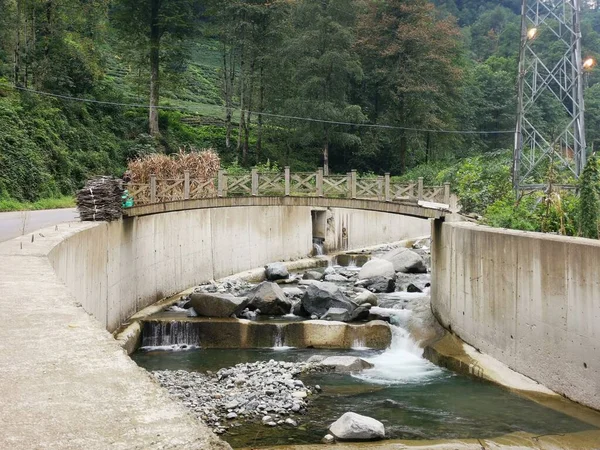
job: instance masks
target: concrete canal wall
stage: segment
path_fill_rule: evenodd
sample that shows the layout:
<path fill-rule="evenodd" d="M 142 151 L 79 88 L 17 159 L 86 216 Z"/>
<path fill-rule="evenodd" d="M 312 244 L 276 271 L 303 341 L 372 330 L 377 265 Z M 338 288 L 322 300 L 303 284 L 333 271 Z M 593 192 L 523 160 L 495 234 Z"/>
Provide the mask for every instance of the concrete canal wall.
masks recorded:
<path fill-rule="evenodd" d="M 380 212 L 288 206 L 254 206 L 187 210 L 129 218 L 109 224 L 96 224 L 61 241 L 49 252 L 49 259 L 59 277 L 83 306 L 110 331 L 114 331 L 134 313 L 160 299 L 177 293 L 201 282 L 223 277 L 279 260 L 289 260 L 307 256 L 312 250 L 312 240 L 315 230 L 322 226 L 326 227 L 327 250 L 347 249 L 395 241 L 429 234 L 430 226 L 428 220 Z M 324 225 L 315 222 L 324 219 Z"/>
<path fill-rule="evenodd" d="M 490 228 L 466 223 L 440 223 L 434 227 L 432 250 L 432 302 L 435 314 L 445 327 L 451 330 L 469 344 L 501 361 L 511 368 L 580 403 L 600 410 L 600 241 Z"/>

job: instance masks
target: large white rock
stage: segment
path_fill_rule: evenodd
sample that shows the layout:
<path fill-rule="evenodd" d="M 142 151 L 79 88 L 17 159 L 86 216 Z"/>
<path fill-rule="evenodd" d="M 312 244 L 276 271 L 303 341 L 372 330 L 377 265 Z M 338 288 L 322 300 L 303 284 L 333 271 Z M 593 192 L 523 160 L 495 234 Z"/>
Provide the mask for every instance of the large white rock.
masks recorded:
<path fill-rule="evenodd" d="M 389 261 L 382 259 L 377 258 L 373 258 L 363 265 L 359 273 L 358 278 L 361 280 L 379 277 L 393 278 L 395 275 L 394 265 Z"/>
<path fill-rule="evenodd" d="M 381 258 L 392 263 L 395 271 L 397 272 L 410 273 L 427 273 L 427 268 L 421 256 L 415 252 L 407 248 L 400 247 L 392 250 L 384 254 Z"/>
<path fill-rule="evenodd" d="M 382 423 L 370 417 L 364 416 L 352 412 L 348 412 L 343 415 L 335 422 L 330 426 L 329 430 L 338 440 L 355 441 L 364 441 L 379 440 L 385 438 L 385 429 Z"/>

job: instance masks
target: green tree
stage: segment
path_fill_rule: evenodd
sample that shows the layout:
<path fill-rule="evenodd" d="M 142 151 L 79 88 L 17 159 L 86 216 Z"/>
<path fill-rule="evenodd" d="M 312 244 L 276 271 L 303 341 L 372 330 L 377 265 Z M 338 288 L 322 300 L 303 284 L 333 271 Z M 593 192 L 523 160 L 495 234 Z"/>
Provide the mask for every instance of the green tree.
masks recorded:
<path fill-rule="evenodd" d="M 158 108 L 160 97 L 160 82 L 161 44 L 166 37 L 180 44 L 198 31 L 199 20 L 202 13 L 201 5 L 193 0 L 116 0 L 112 13 L 112 22 L 123 34 L 127 39 L 136 43 L 142 54 L 148 55 L 150 79 L 149 92 L 149 132 L 153 137 L 159 134 L 159 119 Z"/>
<path fill-rule="evenodd" d="M 373 80 L 371 87 L 371 118 L 375 121 L 384 120 L 400 127 L 423 129 L 450 129 L 456 127 L 456 115 L 460 102 L 460 87 L 463 80 L 461 35 L 452 18 L 439 20 L 434 6 L 426 0 L 390 0 L 385 2 L 364 2 L 365 12 L 359 20 L 358 31 L 359 35 L 358 46 L 361 50 L 363 61 L 368 61 L 368 78 Z M 399 149 L 399 165 L 402 173 L 406 170 L 411 134 L 405 131 L 397 131 L 396 138 Z M 425 135 L 425 142 L 420 144 L 429 148 L 431 135 Z M 413 139 L 412 146 L 417 147 L 420 143 Z"/>
<path fill-rule="evenodd" d="M 600 207 L 599 186 L 600 180 L 598 168 L 598 161 L 596 155 L 592 154 L 589 158 L 585 167 L 580 183 L 580 198 L 579 211 L 580 233 L 583 237 L 595 239 L 598 239 L 598 227 L 600 216 Z"/>

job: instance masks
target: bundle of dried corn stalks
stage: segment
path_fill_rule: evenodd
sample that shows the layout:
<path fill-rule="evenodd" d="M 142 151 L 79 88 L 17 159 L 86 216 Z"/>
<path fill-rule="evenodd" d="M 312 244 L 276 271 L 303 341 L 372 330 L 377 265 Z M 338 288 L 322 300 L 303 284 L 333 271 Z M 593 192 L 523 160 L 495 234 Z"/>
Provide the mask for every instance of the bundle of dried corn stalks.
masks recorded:
<path fill-rule="evenodd" d="M 155 153 L 130 161 L 128 165 L 128 174 L 133 184 L 148 184 L 151 175 L 155 175 L 158 180 L 166 180 L 183 179 L 185 170 L 190 171 L 190 178 L 193 178 L 205 181 L 215 177 L 220 167 L 220 158 L 214 150 L 210 149 L 199 151 L 192 148 L 184 148 L 179 149 L 179 152 L 171 156 Z"/>
<path fill-rule="evenodd" d="M 85 187 L 78 192 L 76 198 L 77 207 L 82 221 L 109 221 L 118 220 L 122 215 L 122 197 L 123 193 L 122 180 L 114 177 L 104 176 L 100 176 L 91 179 L 86 183 Z"/>

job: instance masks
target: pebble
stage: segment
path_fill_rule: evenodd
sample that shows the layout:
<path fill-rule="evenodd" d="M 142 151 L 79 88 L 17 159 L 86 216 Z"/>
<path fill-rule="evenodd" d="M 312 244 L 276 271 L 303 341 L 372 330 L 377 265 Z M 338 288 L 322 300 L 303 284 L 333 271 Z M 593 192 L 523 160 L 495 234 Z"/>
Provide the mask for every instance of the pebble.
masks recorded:
<path fill-rule="evenodd" d="M 328 434 L 326 435 L 325 435 L 321 441 L 322 443 L 327 444 L 333 444 L 335 441 L 334 435 Z"/>

